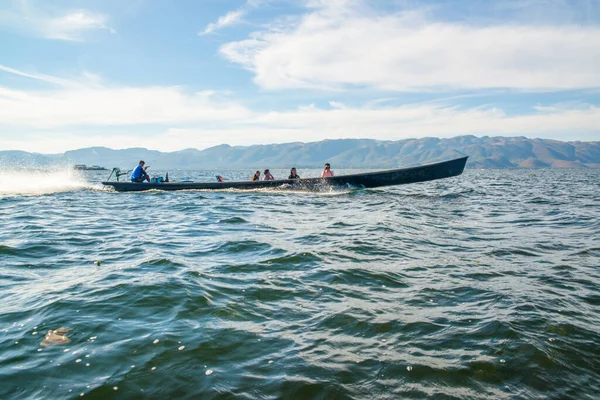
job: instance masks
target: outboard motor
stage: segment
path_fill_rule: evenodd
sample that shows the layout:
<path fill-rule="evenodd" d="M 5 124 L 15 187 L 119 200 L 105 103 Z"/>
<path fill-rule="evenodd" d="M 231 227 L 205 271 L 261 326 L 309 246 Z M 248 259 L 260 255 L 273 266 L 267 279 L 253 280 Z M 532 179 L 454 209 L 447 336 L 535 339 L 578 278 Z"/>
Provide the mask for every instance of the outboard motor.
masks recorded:
<path fill-rule="evenodd" d="M 125 172 L 121 172 L 120 168 L 116 168 L 116 167 L 112 169 L 111 173 L 108 178 L 107 181 L 109 181 L 113 174 L 115 174 L 116 180 L 118 183 L 120 175 L 121 176 L 126 175 L 130 172 L 129 171 Z"/>

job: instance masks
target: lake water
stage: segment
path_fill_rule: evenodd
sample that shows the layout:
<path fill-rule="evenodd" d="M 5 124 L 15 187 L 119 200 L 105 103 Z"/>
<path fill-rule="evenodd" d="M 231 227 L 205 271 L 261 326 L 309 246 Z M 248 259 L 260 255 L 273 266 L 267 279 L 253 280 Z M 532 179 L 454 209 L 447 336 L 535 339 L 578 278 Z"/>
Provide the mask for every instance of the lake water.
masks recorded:
<path fill-rule="evenodd" d="M 102 190 L 100 182 L 108 173 L 89 173 L 80 178 L 63 170 L 41 175 L 0 171 L 0 399 L 49 398 L 152 398 L 343 399 L 454 398 L 458 399 L 597 398 L 600 386 L 600 170 L 467 170 L 462 176 L 433 182 L 373 190 L 330 189 L 319 193 L 276 191 L 211 191 L 118 193 Z M 49 329 L 68 328 L 68 343 L 45 347 L 40 345 Z M 171 179 L 214 177 L 214 172 L 172 171 Z M 252 171 L 220 172 L 227 179 L 248 177 Z M 316 171 L 298 171 L 304 177 Z"/>

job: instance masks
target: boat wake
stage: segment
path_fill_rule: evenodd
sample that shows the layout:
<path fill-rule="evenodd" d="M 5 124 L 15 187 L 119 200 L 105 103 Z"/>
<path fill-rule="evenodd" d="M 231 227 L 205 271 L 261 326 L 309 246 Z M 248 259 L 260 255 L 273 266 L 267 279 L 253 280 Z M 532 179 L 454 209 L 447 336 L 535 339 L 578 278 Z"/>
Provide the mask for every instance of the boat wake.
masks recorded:
<path fill-rule="evenodd" d="M 294 187 L 290 185 L 283 185 L 279 187 L 248 189 L 225 188 L 221 189 L 186 189 L 178 190 L 178 192 L 197 192 L 212 193 L 223 192 L 232 193 L 279 194 L 307 194 L 330 195 L 342 195 L 350 193 L 358 189 L 354 187 L 340 186 L 331 186 L 325 185 L 321 187 L 302 188 Z M 149 193 L 165 193 L 166 191 L 158 189 L 151 189 L 144 192 Z"/>
<path fill-rule="evenodd" d="M 89 185 L 78 172 L 68 169 L 60 169 L 58 170 L 31 170 L 27 171 L 21 170 L 4 170 L 0 171 L 0 196 L 25 195 L 41 195 L 87 189 Z"/>

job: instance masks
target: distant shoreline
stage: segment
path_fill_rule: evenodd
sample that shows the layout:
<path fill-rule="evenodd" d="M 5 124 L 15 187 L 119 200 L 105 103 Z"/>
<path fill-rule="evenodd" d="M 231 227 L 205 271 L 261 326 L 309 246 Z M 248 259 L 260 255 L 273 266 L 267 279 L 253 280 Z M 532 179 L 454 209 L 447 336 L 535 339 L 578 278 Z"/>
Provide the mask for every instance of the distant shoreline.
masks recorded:
<path fill-rule="evenodd" d="M 371 139 L 341 139 L 307 143 L 298 142 L 279 144 L 244 146 L 221 145 L 202 150 L 191 149 L 169 152 L 136 148 L 116 150 L 103 147 L 94 147 L 68 151 L 64 153 L 47 155 L 22 151 L 0 151 L 0 167 L 17 167 L 30 168 L 80 164 L 102 166 L 109 170 L 114 167 L 133 168 L 141 158 L 153 168 L 168 169 L 222 169 L 301 168 L 321 168 L 324 162 L 329 162 L 337 168 L 382 169 L 412 166 L 452 159 L 465 155 L 469 155 L 468 169 L 479 168 L 489 169 L 520 168 L 542 169 L 547 168 L 600 168 L 600 142 L 566 142 L 544 139 L 531 139 L 523 137 L 477 137 L 469 135 L 443 139 L 435 138 L 407 139 L 396 141 L 382 141 Z"/>

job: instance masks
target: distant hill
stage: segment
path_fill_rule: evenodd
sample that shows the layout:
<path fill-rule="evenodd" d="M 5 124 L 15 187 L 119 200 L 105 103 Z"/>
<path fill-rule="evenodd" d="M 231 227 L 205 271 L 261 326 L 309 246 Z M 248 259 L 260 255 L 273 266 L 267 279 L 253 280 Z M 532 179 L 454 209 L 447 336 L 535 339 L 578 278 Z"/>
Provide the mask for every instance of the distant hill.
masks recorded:
<path fill-rule="evenodd" d="M 447 139 L 430 138 L 410 139 L 395 141 L 381 141 L 369 139 L 344 139 L 315 142 L 244 146 L 221 145 L 203 150 L 189 149 L 173 152 L 163 152 L 141 148 L 115 150 L 103 147 L 95 147 L 68 151 L 63 154 L 46 155 L 19 151 L 0 151 L 0 167 L 45 167 L 53 165 L 93 164 L 108 167 L 133 168 L 141 158 L 154 168 L 208 169 L 262 168 L 319 167 L 327 161 L 339 168 L 391 168 L 401 166 L 410 166 L 455 158 L 465 155 L 470 156 L 467 168 L 600 168 L 600 142 L 565 142 L 543 139 L 530 139 L 523 137 L 490 137 L 461 136 Z"/>

